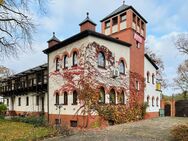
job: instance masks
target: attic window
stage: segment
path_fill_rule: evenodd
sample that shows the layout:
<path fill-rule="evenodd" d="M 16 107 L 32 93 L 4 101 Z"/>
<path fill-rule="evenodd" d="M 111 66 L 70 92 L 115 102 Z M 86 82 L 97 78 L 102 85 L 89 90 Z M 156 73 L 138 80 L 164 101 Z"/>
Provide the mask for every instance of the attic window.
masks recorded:
<path fill-rule="evenodd" d="M 113 18 L 112 21 L 113 25 L 117 25 L 118 21 L 117 17 Z"/>
<path fill-rule="evenodd" d="M 110 21 L 106 21 L 105 23 L 105 27 L 106 29 L 110 27 Z"/>
<path fill-rule="evenodd" d="M 126 21 L 126 13 L 125 13 L 121 15 L 120 16 L 120 21 L 122 22 Z"/>

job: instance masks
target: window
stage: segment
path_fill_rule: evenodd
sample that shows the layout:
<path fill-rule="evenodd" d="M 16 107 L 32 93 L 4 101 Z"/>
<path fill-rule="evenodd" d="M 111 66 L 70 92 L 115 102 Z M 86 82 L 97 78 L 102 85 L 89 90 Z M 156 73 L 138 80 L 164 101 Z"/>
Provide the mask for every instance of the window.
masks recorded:
<path fill-rule="evenodd" d="M 151 73 L 147 72 L 147 83 L 151 82 L 149 80 L 150 74 Z"/>
<path fill-rule="evenodd" d="M 119 71 L 121 74 L 125 74 L 125 65 L 123 60 L 121 60 L 119 66 Z"/>
<path fill-rule="evenodd" d="M 21 106 L 21 97 L 19 97 L 18 100 L 18 106 Z"/>
<path fill-rule="evenodd" d="M 142 47 L 141 46 L 140 42 L 136 41 L 136 47 L 138 48 Z"/>
<path fill-rule="evenodd" d="M 59 93 L 56 93 L 55 98 L 56 102 L 55 100 L 56 103 L 54 104 L 59 105 Z"/>
<path fill-rule="evenodd" d="M 152 97 L 152 105 L 154 108 L 154 97 Z"/>
<path fill-rule="evenodd" d="M 26 97 L 26 106 L 29 106 L 29 97 Z"/>
<path fill-rule="evenodd" d="M 118 20 L 116 16 L 115 18 L 112 19 L 112 25 L 117 25 L 118 24 Z"/>
<path fill-rule="evenodd" d="M 77 127 L 77 121 L 75 121 L 71 120 L 70 122 L 70 126 L 73 127 Z"/>
<path fill-rule="evenodd" d="M 73 66 L 76 66 L 77 64 L 77 52 L 74 52 L 73 55 Z"/>
<path fill-rule="evenodd" d="M 39 96 L 36 96 L 36 104 L 38 107 L 39 103 Z"/>
<path fill-rule="evenodd" d="M 136 90 L 140 91 L 138 90 L 140 90 L 140 86 L 139 81 L 136 80 L 135 84 L 136 82 L 135 86 Z"/>
<path fill-rule="evenodd" d="M 56 71 L 59 71 L 60 69 L 60 59 L 58 58 L 56 58 Z"/>
<path fill-rule="evenodd" d="M 156 75 L 152 74 L 152 84 L 155 84 L 155 76 Z"/>
<path fill-rule="evenodd" d="M 9 99 L 7 99 L 7 106 L 9 106 Z"/>
<path fill-rule="evenodd" d="M 105 27 L 106 29 L 110 27 L 110 21 L 106 21 L 108 22 L 105 22 Z"/>
<path fill-rule="evenodd" d="M 141 25 L 142 30 L 144 30 L 144 22 L 142 20 Z"/>
<path fill-rule="evenodd" d="M 68 103 L 68 96 L 67 92 L 64 92 L 64 105 L 67 105 Z"/>
<path fill-rule="evenodd" d="M 136 16 L 133 12 L 133 22 L 136 23 Z"/>
<path fill-rule="evenodd" d="M 77 105 L 77 92 L 75 90 L 73 93 L 73 104 L 71 105 Z"/>
<path fill-rule="evenodd" d="M 55 124 L 57 125 L 61 124 L 61 119 L 55 119 Z"/>
<path fill-rule="evenodd" d="M 113 88 L 110 92 L 110 100 L 109 98 L 110 102 L 109 100 L 110 104 L 115 104 L 115 92 Z"/>
<path fill-rule="evenodd" d="M 157 96 L 156 101 L 156 105 L 158 108 L 159 104 L 159 98 Z"/>
<path fill-rule="evenodd" d="M 105 102 L 105 92 L 104 88 L 100 88 L 99 95 L 99 103 L 104 104 Z"/>
<path fill-rule="evenodd" d="M 124 96 L 125 98 L 124 93 L 122 90 L 122 92 L 119 96 L 119 102 L 120 104 L 124 104 Z"/>
<path fill-rule="evenodd" d="M 120 20 L 121 22 L 126 21 L 126 13 L 125 13 L 121 15 L 120 16 Z"/>
<path fill-rule="evenodd" d="M 137 24 L 140 28 L 140 20 L 141 19 L 137 18 Z"/>
<path fill-rule="evenodd" d="M 101 67 L 105 67 L 105 57 L 103 53 L 104 52 L 99 52 L 98 57 L 98 66 Z"/>
<path fill-rule="evenodd" d="M 149 107 L 149 101 L 150 97 L 148 95 L 147 97 L 147 104 Z"/>
<path fill-rule="evenodd" d="M 66 54 L 64 57 L 64 68 L 68 68 L 68 60 L 66 59 L 68 59 Z"/>

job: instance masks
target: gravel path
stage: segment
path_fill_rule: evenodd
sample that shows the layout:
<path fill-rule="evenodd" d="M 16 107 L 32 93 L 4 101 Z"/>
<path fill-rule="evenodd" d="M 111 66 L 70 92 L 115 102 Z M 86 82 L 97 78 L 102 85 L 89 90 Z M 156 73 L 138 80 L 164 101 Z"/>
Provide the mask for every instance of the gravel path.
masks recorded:
<path fill-rule="evenodd" d="M 135 122 L 118 125 L 112 126 L 102 130 L 96 131 L 94 131 L 82 132 L 69 137 L 59 137 L 51 139 L 45 140 L 48 141 L 170 141 L 172 140 L 170 136 L 170 128 L 175 125 L 183 123 L 188 123 L 188 118 L 167 117 L 161 117 L 163 118 L 157 118 Z"/>

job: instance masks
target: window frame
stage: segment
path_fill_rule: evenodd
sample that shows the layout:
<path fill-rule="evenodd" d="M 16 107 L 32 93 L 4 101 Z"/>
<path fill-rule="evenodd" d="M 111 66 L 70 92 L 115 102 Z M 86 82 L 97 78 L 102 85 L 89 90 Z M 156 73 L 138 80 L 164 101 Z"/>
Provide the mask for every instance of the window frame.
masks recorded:
<path fill-rule="evenodd" d="M 152 107 L 154 107 L 154 103 L 155 99 L 156 98 L 152 97 Z"/>
<path fill-rule="evenodd" d="M 110 27 L 110 20 L 109 20 L 105 22 L 105 29 L 111 28 Z M 109 26 L 108 24 L 109 22 Z"/>
<path fill-rule="evenodd" d="M 58 92 L 56 92 L 55 97 L 55 105 L 59 105 L 60 103 L 60 96 Z"/>
<path fill-rule="evenodd" d="M 127 17 L 126 18 L 127 14 L 126 12 L 120 15 L 120 22 L 125 22 Z M 122 16 L 123 18 L 125 15 L 125 19 L 122 20 Z"/>
<path fill-rule="evenodd" d="M 152 74 L 152 84 L 155 84 L 155 76 L 156 75 Z"/>
<path fill-rule="evenodd" d="M 26 106 L 29 106 L 29 97 L 27 95 L 26 100 Z"/>
<path fill-rule="evenodd" d="M 21 106 L 21 97 L 18 97 L 18 106 Z"/>
<path fill-rule="evenodd" d="M 56 65 L 56 71 L 59 71 L 60 69 L 60 59 L 57 57 L 55 61 Z"/>
<path fill-rule="evenodd" d="M 147 78 L 147 83 L 150 83 L 150 75 L 149 70 L 146 75 L 147 75 L 146 78 L 147 76 L 146 80 Z"/>
<path fill-rule="evenodd" d="M 114 89 L 113 88 L 110 92 L 109 97 L 109 103 L 112 104 L 116 104 L 116 94 Z M 114 99 L 114 100 L 113 101 L 113 99 Z"/>
<path fill-rule="evenodd" d="M 73 92 L 73 101 L 72 105 L 77 105 L 78 104 L 77 99 L 78 101 L 78 94 L 76 90 L 74 91 Z"/>
<path fill-rule="evenodd" d="M 64 55 L 63 60 L 63 68 L 66 69 L 68 68 L 68 62 L 67 58 L 68 60 L 68 55 Z"/>
<path fill-rule="evenodd" d="M 97 63 L 99 68 L 105 68 L 106 66 L 106 58 L 104 52 L 100 51 L 98 54 L 97 59 L 98 62 Z M 103 65 L 102 63 L 100 64 L 101 61 L 99 60 L 102 59 L 103 59 Z M 102 58 L 100 58 L 99 54 L 100 55 L 101 55 Z"/>
<path fill-rule="evenodd" d="M 64 92 L 64 103 L 62 104 L 67 105 L 68 105 L 68 93 L 66 92 Z"/>
<path fill-rule="evenodd" d="M 78 64 L 78 54 L 75 50 L 73 53 L 72 62 L 72 66 L 77 66 Z M 75 61 L 75 59 L 76 59 L 76 60 Z"/>
<path fill-rule="evenodd" d="M 102 86 L 99 90 L 99 102 L 98 100 L 99 104 L 105 104 L 106 99 L 105 96 L 105 90 Z M 103 95 L 104 99 L 103 101 L 101 95 Z M 101 93 L 102 90 L 104 93 Z"/>
<path fill-rule="evenodd" d="M 37 94 L 36 99 L 36 106 L 39 106 L 39 96 Z"/>
<path fill-rule="evenodd" d="M 125 64 L 123 60 L 120 60 L 119 66 L 119 70 L 120 74 L 125 74 Z M 121 63 L 123 66 L 122 65 L 123 68 L 123 72 L 121 72 Z"/>

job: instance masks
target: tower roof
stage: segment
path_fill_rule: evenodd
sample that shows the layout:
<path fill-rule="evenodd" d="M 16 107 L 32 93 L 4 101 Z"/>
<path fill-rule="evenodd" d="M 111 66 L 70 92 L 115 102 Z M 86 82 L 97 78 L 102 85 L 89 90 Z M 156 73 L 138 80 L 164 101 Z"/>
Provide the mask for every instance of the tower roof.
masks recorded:
<path fill-rule="evenodd" d="M 60 40 L 55 36 L 55 32 L 53 32 L 53 34 L 52 38 L 47 41 L 47 42 L 54 41 L 60 42 Z"/>
<path fill-rule="evenodd" d="M 85 23 L 88 22 L 89 22 L 94 25 L 96 26 L 96 22 L 95 24 L 89 17 L 89 13 L 87 11 L 87 15 L 86 19 L 85 19 L 79 24 L 80 26 Z"/>
<path fill-rule="evenodd" d="M 101 20 L 101 22 L 105 21 L 106 19 L 110 19 L 109 18 L 114 16 L 126 10 L 131 9 L 145 22 L 147 23 L 147 21 L 135 10 L 132 6 L 126 5 L 123 3 L 123 5 L 122 5 L 115 10 L 111 13 Z"/>

